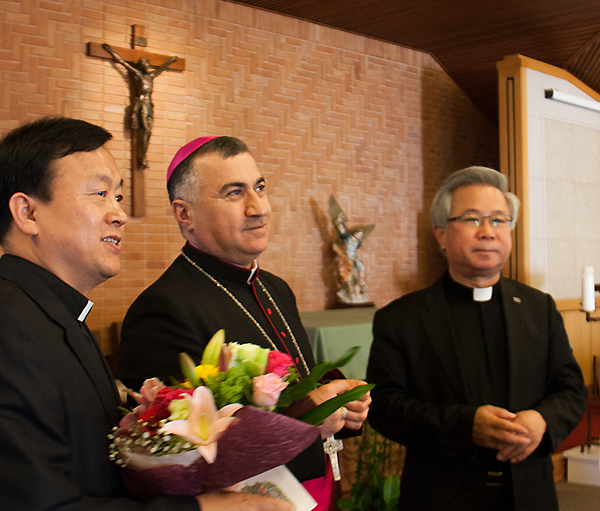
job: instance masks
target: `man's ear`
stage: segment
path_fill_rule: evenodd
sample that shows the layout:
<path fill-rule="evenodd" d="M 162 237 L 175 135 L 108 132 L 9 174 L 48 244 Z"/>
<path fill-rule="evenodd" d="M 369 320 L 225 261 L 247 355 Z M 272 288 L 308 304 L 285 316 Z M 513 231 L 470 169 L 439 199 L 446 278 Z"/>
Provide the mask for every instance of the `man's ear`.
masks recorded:
<path fill-rule="evenodd" d="M 37 201 L 32 197 L 21 192 L 16 192 L 9 200 L 9 206 L 15 225 L 24 233 L 33 236 L 38 234 L 39 230 L 36 217 L 36 211 Z"/>
<path fill-rule="evenodd" d="M 193 212 L 191 206 L 187 201 L 179 199 L 175 199 L 171 204 L 173 216 L 179 225 L 182 231 L 193 232 Z"/>
<path fill-rule="evenodd" d="M 433 233 L 439 245 L 442 252 L 445 253 L 446 245 L 446 229 L 443 228 L 439 226 L 435 226 L 434 228 L 433 226 Z"/>

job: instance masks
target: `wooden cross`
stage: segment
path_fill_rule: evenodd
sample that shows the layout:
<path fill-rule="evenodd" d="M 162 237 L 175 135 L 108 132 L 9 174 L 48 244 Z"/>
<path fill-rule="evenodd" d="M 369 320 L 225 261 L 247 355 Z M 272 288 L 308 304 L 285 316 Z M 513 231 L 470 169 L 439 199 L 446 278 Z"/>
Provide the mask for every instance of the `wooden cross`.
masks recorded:
<path fill-rule="evenodd" d="M 88 56 L 111 59 L 124 66 L 133 79 L 132 108 L 132 216 L 136 217 L 145 216 L 145 202 L 144 169 L 148 166 L 146 160 L 146 153 L 152 129 L 153 119 L 153 104 L 151 98 L 154 79 L 167 68 L 181 71 L 185 70 L 185 59 L 149 52 L 135 47 L 146 47 L 145 27 L 141 25 L 132 25 L 132 33 L 131 48 L 113 47 L 102 43 L 88 42 L 87 47 Z M 157 68 L 152 71 L 150 66 Z"/>

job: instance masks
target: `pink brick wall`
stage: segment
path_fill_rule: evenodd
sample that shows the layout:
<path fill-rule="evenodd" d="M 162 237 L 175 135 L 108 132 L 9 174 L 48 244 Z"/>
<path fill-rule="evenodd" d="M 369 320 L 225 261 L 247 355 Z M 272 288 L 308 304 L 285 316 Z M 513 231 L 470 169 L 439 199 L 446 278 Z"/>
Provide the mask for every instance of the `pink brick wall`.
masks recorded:
<path fill-rule="evenodd" d="M 179 146 L 201 134 L 239 136 L 249 145 L 268 183 L 274 218 L 270 247 L 260 258 L 261 266 L 284 277 L 296 292 L 300 310 L 323 310 L 332 296 L 334 261 L 329 247 L 334 235 L 327 208 L 329 194 L 334 193 L 352 224 L 377 223 L 361 251 L 371 298 L 379 307 L 402 294 L 431 282 L 444 267 L 429 228 L 427 209 L 437 188 L 447 173 L 472 164 L 497 165 L 497 129 L 487 121 L 430 55 L 218 0 L 140 1 L 124 0 L 0 1 L 0 134 L 45 114 L 59 114 L 82 118 L 105 126 L 116 137 L 109 143 L 126 180 L 126 209 L 129 203 L 130 134 L 125 128 L 125 111 L 129 103 L 129 86 L 123 69 L 108 61 L 85 56 L 85 43 L 93 41 L 128 47 L 131 24 L 145 25 L 149 51 L 185 57 L 187 68 L 184 72 L 166 71 L 154 82 L 155 124 L 148 155 L 150 166 L 146 173 L 147 215 L 142 218 L 130 218 L 126 228 L 121 274 L 93 291 L 91 298 L 96 304 L 89 319 L 90 327 L 102 331 L 104 344 L 109 323 L 121 319 L 131 301 L 165 269 L 179 251 L 183 241 L 171 216 L 164 184 L 166 166 Z"/>

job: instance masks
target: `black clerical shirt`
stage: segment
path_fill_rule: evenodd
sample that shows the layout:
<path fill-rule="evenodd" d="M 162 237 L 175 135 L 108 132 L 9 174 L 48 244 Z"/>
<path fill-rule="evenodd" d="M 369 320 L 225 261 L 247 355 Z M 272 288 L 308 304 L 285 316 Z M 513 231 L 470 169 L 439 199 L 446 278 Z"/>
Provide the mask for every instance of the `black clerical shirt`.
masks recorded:
<path fill-rule="evenodd" d="M 444 278 L 444 289 L 448 304 L 454 332 L 459 348 L 460 359 L 467 387 L 470 405 L 479 406 L 490 404 L 506 409 L 508 402 L 508 363 L 506 330 L 499 284 L 494 285 L 491 299 L 487 301 L 475 301 L 473 297 L 473 289 L 456 283 L 447 272 Z"/>
<path fill-rule="evenodd" d="M 97 374 L 102 374 L 103 378 L 102 382 L 96 381 L 97 385 L 104 385 L 111 390 L 115 397 L 115 406 L 119 406 L 120 400 L 114 382 L 114 377 L 107 364 L 104 356 L 98 344 L 93 337 L 85 321 L 87 315 L 91 309 L 93 303 L 87 298 L 74 288 L 49 271 L 26 259 L 18 258 L 19 263 L 27 266 L 29 272 L 35 274 L 40 281 L 47 285 L 65 307 L 70 314 L 78 321 L 88 343 L 83 348 L 87 353 L 90 360 L 98 360 L 100 365 L 105 369 Z M 17 258 L 17 256 L 5 255 L 2 257 L 13 258 Z"/>

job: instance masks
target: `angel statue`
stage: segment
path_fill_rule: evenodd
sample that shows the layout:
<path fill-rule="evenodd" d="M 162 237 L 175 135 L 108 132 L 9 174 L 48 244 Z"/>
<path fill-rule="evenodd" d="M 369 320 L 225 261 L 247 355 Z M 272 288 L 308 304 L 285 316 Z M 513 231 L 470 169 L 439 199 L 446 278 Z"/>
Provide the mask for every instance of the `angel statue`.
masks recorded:
<path fill-rule="evenodd" d="M 342 303 L 352 306 L 362 306 L 370 304 L 367 292 L 367 286 L 364 280 L 365 268 L 357 253 L 363 242 L 374 228 L 375 224 L 350 228 L 346 225 L 347 217 L 332 194 L 329 199 L 329 206 L 330 216 L 336 231 L 336 239 L 333 245 L 333 249 L 337 256 L 338 262 L 338 277 L 339 289 L 336 294 Z"/>

